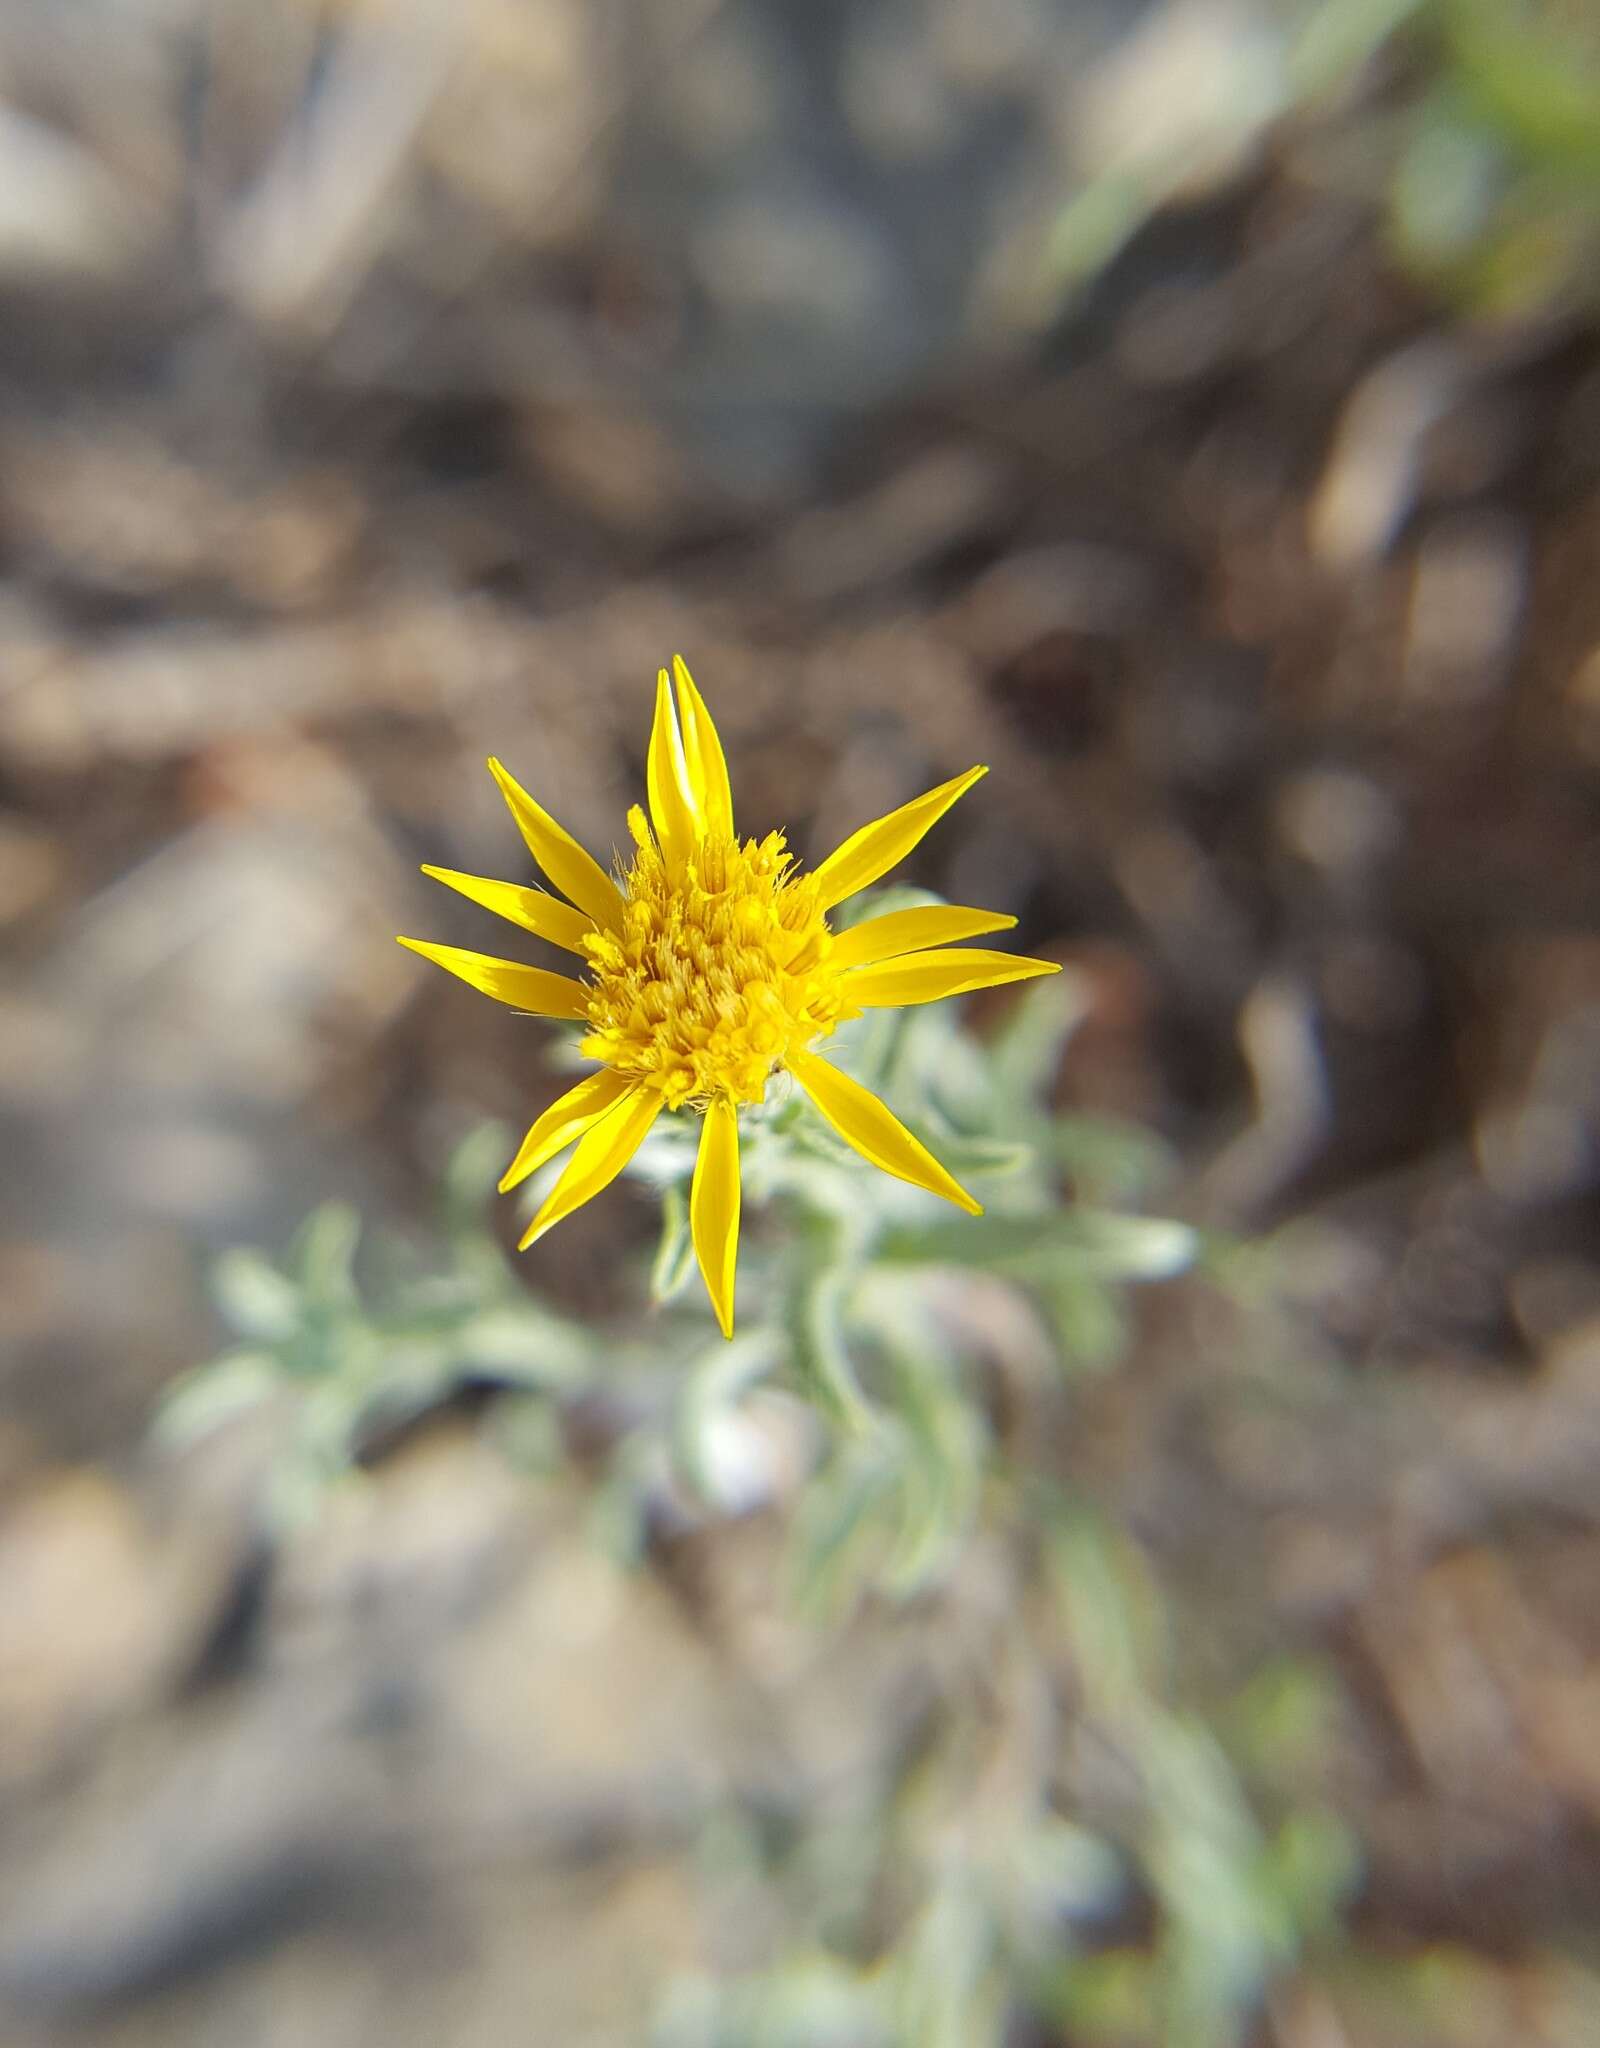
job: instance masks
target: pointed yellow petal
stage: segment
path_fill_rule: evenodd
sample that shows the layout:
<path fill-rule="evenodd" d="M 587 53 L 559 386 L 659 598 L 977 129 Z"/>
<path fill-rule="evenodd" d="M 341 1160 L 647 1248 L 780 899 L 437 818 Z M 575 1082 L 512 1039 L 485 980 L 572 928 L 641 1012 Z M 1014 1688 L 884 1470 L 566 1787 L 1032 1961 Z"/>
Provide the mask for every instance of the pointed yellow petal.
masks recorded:
<path fill-rule="evenodd" d="M 591 856 L 525 792 L 498 760 L 491 757 L 487 763 L 537 864 L 556 887 L 599 925 L 614 931 L 621 927 L 624 902 L 614 882 Z"/>
<path fill-rule="evenodd" d="M 786 1064 L 821 1115 L 844 1141 L 872 1164 L 891 1175 L 943 1197 L 976 1216 L 983 1209 L 869 1090 L 812 1053 L 789 1053 Z"/>
<path fill-rule="evenodd" d="M 529 1128 L 514 1158 L 498 1185 L 500 1193 L 507 1193 L 610 1112 L 633 1087 L 632 1081 L 607 1070 L 587 1077 L 551 1104 Z"/>
<path fill-rule="evenodd" d="M 663 1097 L 654 1089 L 634 1089 L 601 1118 L 582 1136 L 559 1179 L 519 1241 L 518 1250 L 525 1250 L 554 1225 L 607 1187 L 630 1161 L 663 1107 Z"/>
<path fill-rule="evenodd" d="M 667 673 L 664 668 L 658 672 L 658 686 L 654 720 L 647 758 L 647 789 L 650 811 L 658 840 L 667 856 L 684 854 L 699 835 L 699 819 L 690 791 L 687 767 Z"/>
<path fill-rule="evenodd" d="M 581 940 L 596 929 L 594 919 L 544 891 L 424 864 L 421 872 L 522 928 L 571 952 L 581 952 Z"/>
<path fill-rule="evenodd" d="M 583 983 L 550 971 L 462 949 L 401 937 L 398 942 L 498 1001 L 543 1016 L 574 1019 L 586 1018 L 590 991 Z"/>
<path fill-rule="evenodd" d="M 737 1112 L 729 1098 L 714 1097 L 704 1119 L 691 1190 L 690 1213 L 694 1246 L 701 1271 L 724 1338 L 732 1338 L 736 1260 L 741 1198 Z"/>
<path fill-rule="evenodd" d="M 957 906 L 940 905 L 911 908 L 870 919 L 838 935 L 828 961 L 838 971 L 871 965 L 926 947 L 952 944 L 958 940 L 1014 927 L 1017 921 L 1014 916 Z"/>
<path fill-rule="evenodd" d="M 1055 962 L 978 949 L 958 948 L 920 952 L 856 970 L 843 977 L 840 991 L 847 1001 L 862 1008 L 907 1006 L 1060 972 Z"/>
<path fill-rule="evenodd" d="M 818 887 L 817 904 L 822 911 L 868 886 L 904 858 L 947 810 L 973 783 L 989 771 L 978 765 L 853 833 L 817 868 L 814 879 Z"/>
<path fill-rule="evenodd" d="M 706 830 L 732 833 L 734 828 L 730 781 L 721 742 L 712 718 L 681 656 L 674 656 L 673 666 L 689 781 Z"/>

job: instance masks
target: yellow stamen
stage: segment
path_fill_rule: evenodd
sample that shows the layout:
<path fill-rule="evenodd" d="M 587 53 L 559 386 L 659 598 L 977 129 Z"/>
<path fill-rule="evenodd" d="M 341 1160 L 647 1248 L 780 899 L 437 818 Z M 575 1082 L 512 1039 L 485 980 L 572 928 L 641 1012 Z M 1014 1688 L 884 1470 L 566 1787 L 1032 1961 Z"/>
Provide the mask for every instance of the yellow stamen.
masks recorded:
<path fill-rule="evenodd" d="M 582 942 L 593 973 L 583 1053 L 635 1082 L 659 1090 L 668 1107 L 703 1106 L 719 1095 L 736 1105 L 761 1100 L 772 1072 L 792 1049 L 830 1033 L 844 1009 L 838 976 L 827 961 L 833 942 L 808 879 L 789 879 L 793 862 L 781 833 L 741 843 L 726 833 L 710 833 L 671 855 L 658 845 L 637 815 L 629 818 L 639 850 L 622 880 L 626 906 L 620 934 L 596 932 Z"/>

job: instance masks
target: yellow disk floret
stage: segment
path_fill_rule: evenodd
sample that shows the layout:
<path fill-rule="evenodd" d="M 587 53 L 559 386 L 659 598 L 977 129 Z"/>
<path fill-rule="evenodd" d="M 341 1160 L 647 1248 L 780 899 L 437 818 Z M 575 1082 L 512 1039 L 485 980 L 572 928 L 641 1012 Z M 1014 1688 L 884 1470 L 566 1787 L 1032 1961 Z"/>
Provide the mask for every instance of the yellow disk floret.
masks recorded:
<path fill-rule="evenodd" d="M 620 932 L 596 930 L 582 941 L 592 976 L 584 1054 L 658 1092 L 669 1109 L 722 1096 L 737 1104 L 761 1101 L 774 1067 L 834 1028 L 842 1009 L 839 974 L 828 963 L 834 944 L 809 879 L 789 880 L 793 862 L 781 832 L 741 842 L 727 833 L 709 833 L 679 854 L 667 855 L 652 836 L 641 808 L 628 815 L 638 852 L 622 883 L 625 905 Z"/>

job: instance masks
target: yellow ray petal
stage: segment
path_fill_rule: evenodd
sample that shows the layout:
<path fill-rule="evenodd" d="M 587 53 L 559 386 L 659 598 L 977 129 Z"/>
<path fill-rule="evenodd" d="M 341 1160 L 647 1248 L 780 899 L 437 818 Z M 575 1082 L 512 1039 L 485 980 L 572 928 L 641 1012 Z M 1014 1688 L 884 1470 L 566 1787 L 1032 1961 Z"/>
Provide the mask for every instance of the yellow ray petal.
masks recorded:
<path fill-rule="evenodd" d="M 575 979 L 542 969 L 462 949 L 401 937 L 398 942 L 498 1001 L 547 1017 L 578 1019 L 586 1017 L 590 990 Z"/>
<path fill-rule="evenodd" d="M 843 978 L 840 991 L 847 1001 L 862 1008 L 907 1006 L 941 1000 L 950 996 L 1060 972 L 1058 963 L 980 949 L 958 948 L 920 952 L 855 970 Z"/>
<path fill-rule="evenodd" d="M 687 766 L 666 669 L 658 672 L 657 700 L 647 760 L 647 789 L 651 817 L 664 854 L 683 855 L 699 836 L 699 819 L 690 790 Z"/>
<path fill-rule="evenodd" d="M 595 919 L 544 891 L 424 864 L 421 872 L 537 936 L 572 952 L 580 952 L 582 939 L 595 930 Z"/>
<path fill-rule="evenodd" d="M 529 796 L 497 759 L 491 757 L 487 763 L 537 864 L 559 890 L 603 928 L 615 931 L 621 928 L 624 903 L 615 883 L 584 848 Z"/>
<path fill-rule="evenodd" d="M 712 717 L 681 656 L 674 656 L 673 665 L 686 763 L 694 796 L 706 830 L 734 833 L 731 788 L 724 752 Z"/>
<path fill-rule="evenodd" d="M 870 1091 L 814 1054 L 790 1052 L 785 1062 L 816 1108 L 837 1134 L 866 1160 L 891 1175 L 943 1197 L 976 1216 L 983 1209 Z"/>
<path fill-rule="evenodd" d="M 1015 916 L 956 906 L 938 905 L 911 908 L 870 919 L 838 935 L 828 960 L 838 971 L 872 965 L 902 954 L 1016 926 Z"/>
<path fill-rule="evenodd" d="M 728 1097 L 715 1096 L 705 1116 L 691 1189 L 690 1211 L 693 1240 L 699 1266 L 724 1337 L 732 1338 L 736 1262 L 741 1198 L 737 1112 Z"/>
<path fill-rule="evenodd" d="M 507 1193 L 610 1112 L 635 1085 L 628 1078 L 603 1070 L 584 1079 L 548 1107 L 530 1126 L 514 1158 L 498 1184 L 500 1193 Z"/>
<path fill-rule="evenodd" d="M 851 834 L 815 871 L 818 908 L 824 910 L 870 885 L 905 857 L 937 821 L 972 784 L 989 771 L 978 765 Z"/>
<path fill-rule="evenodd" d="M 579 1141 L 562 1174 L 519 1241 L 519 1250 L 526 1249 L 548 1230 L 610 1184 L 630 1161 L 663 1107 L 663 1098 L 655 1089 L 637 1089 L 626 1095 L 588 1130 Z"/>

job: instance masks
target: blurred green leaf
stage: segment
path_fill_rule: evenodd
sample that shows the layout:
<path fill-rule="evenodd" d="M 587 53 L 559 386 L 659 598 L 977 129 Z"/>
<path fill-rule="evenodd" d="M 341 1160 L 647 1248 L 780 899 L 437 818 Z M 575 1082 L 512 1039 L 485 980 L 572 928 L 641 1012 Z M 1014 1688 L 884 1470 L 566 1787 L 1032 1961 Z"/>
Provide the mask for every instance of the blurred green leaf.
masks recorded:
<path fill-rule="evenodd" d="M 1150 1702 L 1158 1692 L 1167 1652 L 1165 1615 L 1138 1554 L 1131 1545 L 1116 1538 L 1094 1515 L 1041 1497 L 1037 1511 L 1045 1530 L 1047 1555 L 1058 1600 L 1066 1620 L 1079 1680 L 1094 1711 L 1137 1738 Z"/>
<path fill-rule="evenodd" d="M 258 1252 L 241 1248 L 222 1253 L 211 1269 L 211 1288 L 220 1312 L 241 1336 L 275 1344 L 293 1336 L 300 1327 L 303 1307 L 299 1288 Z"/>
<path fill-rule="evenodd" d="M 1172 1150 L 1154 1134 L 1130 1123 L 1075 1114 L 1055 1119 L 1046 1145 L 1056 1165 L 1070 1178 L 1076 1198 L 1093 1207 L 1138 1200 L 1173 1172 Z"/>
<path fill-rule="evenodd" d="M 683 1289 L 694 1269 L 694 1251 L 689 1225 L 688 1202 L 683 1185 L 680 1181 L 662 1190 L 662 1220 L 660 1236 L 650 1275 L 650 1290 L 653 1299 L 661 1303 L 672 1299 Z"/>
<path fill-rule="evenodd" d="M 826 1267 L 805 1272 L 790 1292 L 784 1318 L 793 1370 L 801 1387 L 840 1426 L 854 1431 L 870 1425 L 871 1411 L 860 1386 L 850 1352 L 844 1316 L 848 1275 Z"/>
<path fill-rule="evenodd" d="M 1392 227 L 1402 254 L 1427 266 L 1458 262 L 1467 256 L 1492 225 L 1501 167 L 1492 144 L 1482 132 L 1464 121 L 1452 97 L 1441 93 L 1425 103 L 1395 172 L 1390 191 Z"/>
<path fill-rule="evenodd" d="M 1045 1983 L 1047 2009 L 1063 2024 L 1072 2043 L 1111 2044 L 1124 2048 L 1156 2041 L 1155 1974 L 1149 1955 L 1140 1950 L 1112 1949 L 1064 1961 Z"/>
<path fill-rule="evenodd" d="M 1123 1297 L 1091 1273 L 1070 1269 L 1062 1262 L 1046 1258 L 1032 1263 L 1020 1262 L 1010 1269 L 1017 1279 L 1026 1283 L 1039 1302 L 1054 1337 L 1063 1367 L 1087 1374 L 1103 1373 L 1116 1365 L 1127 1346 L 1131 1323 Z"/>
<path fill-rule="evenodd" d="M 1600 37 L 1592 31 L 1587 49 L 1576 36 L 1559 33 L 1555 8 L 1540 13 L 1513 0 L 1442 0 L 1445 43 L 1456 87 L 1486 125 L 1535 161 L 1591 180 L 1600 179 Z"/>
<path fill-rule="evenodd" d="M 1256 1672 L 1234 1701 L 1226 1719 L 1233 1741 L 1254 1767 L 1280 1782 L 1306 1770 L 1330 1747 L 1340 1704 L 1337 1683 L 1331 1671 L 1303 1657 L 1277 1657 Z"/>
<path fill-rule="evenodd" d="M 680 1467 L 704 1500 L 721 1502 L 710 1438 L 720 1419 L 733 1413 L 741 1400 L 781 1361 L 782 1349 L 773 1331 L 758 1327 L 724 1342 L 720 1338 L 691 1365 L 674 1410 L 673 1429 L 674 1446 Z"/>
<path fill-rule="evenodd" d="M 454 1149 L 446 1165 L 442 1190 L 442 1205 L 446 1229 L 453 1236 L 480 1239 L 484 1236 L 484 1211 L 494 1196 L 500 1176 L 513 1153 L 514 1141 L 509 1127 L 492 1121 L 473 1129 Z"/>
<path fill-rule="evenodd" d="M 879 1439 L 846 1440 L 814 1476 L 798 1505 L 791 1538 L 791 1575 L 798 1605 L 814 1614 L 835 1612 L 848 1604 L 860 1580 L 855 1568 L 859 1548 L 875 1535 L 882 1537 L 881 1513 L 894 1491 L 895 1474 Z"/>
<path fill-rule="evenodd" d="M 942 1164 L 959 1177 L 970 1176 L 995 1179 L 1008 1178 L 1031 1169 L 1035 1160 L 1034 1148 L 1027 1144 L 986 1137 L 957 1135 L 937 1139 L 938 1155 Z"/>
<path fill-rule="evenodd" d="M 1290 1815 L 1267 1846 L 1264 1856 L 1264 1877 L 1270 1892 L 1281 1900 L 1293 1930 L 1296 1948 L 1304 1938 L 1326 1938 L 1334 1932 L 1339 1911 L 1352 1894 L 1360 1878 L 1361 1862 L 1359 1844 L 1345 1821 L 1327 1811 L 1303 1810 Z"/>
<path fill-rule="evenodd" d="M 897 1232 L 884 1246 L 885 1256 L 913 1261 L 973 1265 L 1001 1269 L 1025 1261 L 1033 1271 L 1043 1259 L 1071 1264 L 1080 1272 L 1108 1280 L 1155 1280 L 1173 1277 L 1192 1266 L 1201 1245 L 1198 1235 L 1189 1225 L 1169 1220 L 1074 1209 L 1026 1216 L 989 1212 L 980 1217 Z"/>
<path fill-rule="evenodd" d="M 346 1203 L 331 1202 L 314 1211 L 303 1226 L 291 1250 L 290 1261 L 308 1303 L 317 1308 L 347 1308 L 355 1303 L 354 1261 L 362 1230 L 359 1214 Z"/>
<path fill-rule="evenodd" d="M 1026 985 L 987 1047 L 987 1061 L 997 1098 L 1030 1106 L 1048 1101 L 1068 1040 L 1084 1014 L 1086 998 L 1079 978 L 1071 970 Z"/>
<path fill-rule="evenodd" d="M 1429 6 L 1431 0 L 1322 0 L 1310 9 L 1289 55 L 1291 86 L 1298 96 L 1313 97 L 1341 86 L 1397 32 Z"/>
<path fill-rule="evenodd" d="M 1198 1233 L 1187 1224 L 1171 1220 L 1074 1209 L 1062 1219 L 1061 1240 L 1064 1250 L 1083 1261 L 1102 1277 L 1127 1280 L 1161 1280 L 1183 1273 L 1193 1264 L 1199 1250 Z"/>
<path fill-rule="evenodd" d="M 908 1454 L 899 1461 L 898 1528 L 881 1577 L 884 1589 L 902 1598 L 917 1592 L 942 1573 L 970 1529 L 980 1494 L 987 1435 L 979 1412 L 960 1390 L 923 1355 L 907 1352 L 895 1359 L 895 1412 Z"/>
<path fill-rule="evenodd" d="M 157 1414 L 153 1432 L 156 1442 L 175 1447 L 185 1447 L 281 1392 L 284 1383 L 281 1371 L 270 1352 L 241 1351 L 228 1354 L 178 1379 L 168 1388 Z"/>
<path fill-rule="evenodd" d="M 897 1961 L 892 1990 L 895 2040 L 905 2048 L 986 2048 L 999 2042 L 1004 2018 L 1004 1993 L 993 1972 L 995 1933 L 992 1912 L 974 1886 L 952 1870 L 938 1888 Z"/>
<path fill-rule="evenodd" d="M 1062 207 L 1054 222 L 1046 252 L 1046 270 L 1058 289 L 1072 289 L 1104 270 L 1150 215 L 1157 196 L 1151 180 L 1132 171 L 1117 171 L 1091 180 Z"/>
<path fill-rule="evenodd" d="M 1112 1844 L 1085 1828 L 1054 1816 L 1046 1816 L 1029 1831 L 1020 1844 L 1015 1873 L 1027 1912 L 1053 1928 L 1061 1918 L 1100 1917 L 1120 1903 L 1128 1890 L 1128 1871 L 1124 1859 Z"/>
<path fill-rule="evenodd" d="M 534 1310 L 502 1308 L 469 1315 L 452 1330 L 449 1352 L 457 1373 L 487 1376 L 524 1386 L 555 1389 L 575 1384 L 583 1376 L 588 1347 L 583 1333 Z"/>

